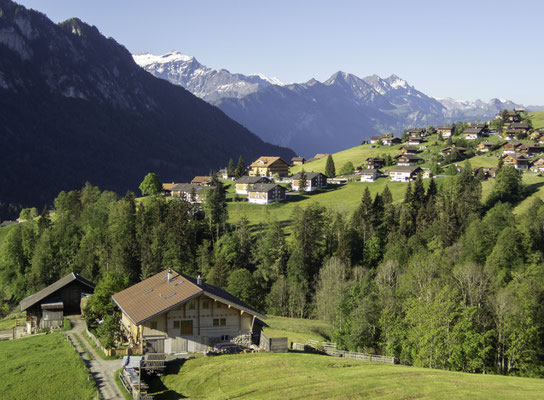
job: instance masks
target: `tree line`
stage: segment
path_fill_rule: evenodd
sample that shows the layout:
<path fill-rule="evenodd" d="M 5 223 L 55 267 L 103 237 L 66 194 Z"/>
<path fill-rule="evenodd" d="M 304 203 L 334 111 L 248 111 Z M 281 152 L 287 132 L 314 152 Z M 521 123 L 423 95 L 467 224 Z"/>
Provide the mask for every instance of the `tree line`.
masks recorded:
<path fill-rule="evenodd" d="M 524 213 L 515 216 L 511 206 L 528 194 L 518 171 L 511 167 L 500 168 L 491 194 L 483 202 L 481 182 L 468 163 L 458 175 L 441 181 L 440 186 L 431 178 L 426 185 L 421 177 L 407 185 L 404 199 L 396 204 L 388 187 L 373 197 L 367 186 L 354 213 L 340 212 L 313 202 L 306 207 L 295 207 L 288 226 L 274 219 L 253 226 L 245 217 L 229 225 L 224 187 L 216 177 L 201 209 L 181 199 L 152 195 L 139 200 L 130 192 L 123 197 L 88 184 L 80 190 L 60 193 L 54 202 L 54 215 L 45 208 L 39 217 L 11 228 L 3 242 L 0 257 L 0 274 L 4 301 L 14 303 L 74 270 L 98 284 L 87 318 L 104 318 L 101 337 L 112 344 L 118 320 L 110 300 L 111 294 L 169 267 L 191 276 L 202 275 L 209 283 L 222 287 L 259 310 L 274 315 L 322 319 L 334 325 L 331 339 L 346 349 L 392 355 L 415 365 L 470 372 L 541 376 L 544 353 L 544 203 L 537 198 Z"/>

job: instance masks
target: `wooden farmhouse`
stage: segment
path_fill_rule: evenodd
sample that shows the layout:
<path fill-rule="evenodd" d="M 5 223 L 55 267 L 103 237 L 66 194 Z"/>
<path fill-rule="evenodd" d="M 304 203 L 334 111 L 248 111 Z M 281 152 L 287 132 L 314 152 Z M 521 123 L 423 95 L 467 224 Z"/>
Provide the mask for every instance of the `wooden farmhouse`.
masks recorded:
<path fill-rule="evenodd" d="M 396 157 L 397 161 L 397 165 L 402 166 L 409 166 L 416 165 L 419 161 L 423 160 L 417 156 L 413 154 L 402 154 Z"/>
<path fill-rule="evenodd" d="M 452 136 L 454 131 L 454 126 L 452 125 L 444 125 L 442 126 L 438 126 L 436 129 L 437 133 L 442 135 L 442 138 L 448 138 Z"/>
<path fill-rule="evenodd" d="M 73 272 L 68 275 L 34 294 L 24 299 L 20 302 L 20 312 L 26 311 L 27 317 L 26 328 L 26 332 L 30 334 L 35 332 L 40 329 L 51 328 L 57 328 L 63 326 L 63 319 L 65 315 L 74 315 L 81 314 L 81 299 L 86 295 L 93 293 L 95 285 L 78 274 Z"/>
<path fill-rule="evenodd" d="M 381 136 L 371 136 L 369 139 L 369 143 L 372 144 L 376 144 L 381 140 Z"/>
<path fill-rule="evenodd" d="M 279 157 L 266 157 L 262 156 L 251 164 L 249 174 L 251 176 L 266 176 L 270 177 L 277 174 L 279 176 L 287 176 L 289 173 L 290 164 Z"/>
<path fill-rule="evenodd" d="M 188 202 L 192 204 L 200 204 L 204 201 L 205 193 L 211 188 L 208 186 L 191 183 L 183 183 L 177 184 L 170 190 L 173 197 L 175 195 L 184 199 Z"/>
<path fill-rule="evenodd" d="M 377 169 L 362 169 L 360 172 L 360 181 L 363 182 L 373 182 L 382 175 L 380 171 Z"/>
<path fill-rule="evenodd" d="M 162 193 L 165 195 L 172 195 L 172 188 L 180 183 L 176 183 L 172 182 L 173 183 L 162 183 Z"/>
<path fill-rule="evenodd" d="M 205 283 L 199 278 L 195 279 L 171 270 L 165 270 L 111 296 L 121 311 L 121 326 L 124 334 L 132 346 L 140 346 L 143 353 L 165 353 L 206 352 L 209 347 L 223 341 L 232 341 L 248 346 L 252 343 L 252 335 L 258 332 L 262 323 L 256 319 L 265 319 L 266 317 L 239 299 L 224 290 Z"/>
<path fill-rule="evenodd" d="M 248 190 L 252 188 L 254 184 L 259 184 L 272 183 L 271 179 L 267 177 L 255 176 L 244 176 L 236 180 L 235 186 L 235 190 L 237 194 L 241 194 L 248 195 Z"/>
<path fill-rule="evenodd" d="M 317 172 L 306 172 L 306 184 L 305 191 L 310 192 L 323 188 L 327 188 L 327 178 L 324 174 Z M 296 191 L 300 190 L 301 180 L 301 172 L 300 172 L 292 176 L 292 190 L 296 190 Z"/>
<path fill-rule="evenodd" d="M 529 128 L 529 126 L 527 122 L 512 122 L 509 127 L 509 129 L 514 131 L 517 133 L 521 133 L 525 134 L 528 132 Z"/>
<path fill-rule="evenodd" d="M 513 166 L 517 169 L 519 169 L 524 170 L 529 168 L 529 166 L 530 160 L 526 157 L 522 155 L 518 154 L 512 155 L 513 154 L 508 154 L 502 158 L 503 162 L 505 166 Z"/>
<path fill-rule="evenodd" d="M 382 144 L 385 146 L 392 146 L 398 144 L 399 144 L 402 142 L 400 138 L 396 137 L 383 137 L 382 140 Z"/>
<path fill-rule="evenodd" d="M 454 145 L 453 146 L 447 147 L 441 150 L 440 153 L 444 156 L 448 156 L 452 154 L 453 150 L 457 150 L 459 154 L 463 154 L 466 152 L 466 148 L 462 147 L 458 147 Z"/>
<path fill-rule="evenodd" d="M 270 183 L 268 184 L 254 184 L 248 191 L 248 200 L 250 203 L 261 204 L 268 204 L 276 201 L 280 201 L 285 200 L 286 196 L 286 189 L 279 185 Z"/>
<path fill-rule="evenodd" d="M 412 181 L 417 178 L 417 174 L 422 171 L 420 167 L 414 166 L 398 166 L 388 171 L 391 181 L 406 182 Z"/>
<path fill-rule="evenodd" d="M 409 137 L 412 138 L 422 138 L 426 136 L 427 136 L 427 134 L 426 129 L 422 128 L 417 128 L 415 129 L 409 129 L 406 131 Z"/>
<path fill-rule="evenodd" d="M 514 122 L 518 122 L 521 121 L 521 115 L 517 112 L 514 110 L 508 110 L 506 113 L 506 121 Z"/>

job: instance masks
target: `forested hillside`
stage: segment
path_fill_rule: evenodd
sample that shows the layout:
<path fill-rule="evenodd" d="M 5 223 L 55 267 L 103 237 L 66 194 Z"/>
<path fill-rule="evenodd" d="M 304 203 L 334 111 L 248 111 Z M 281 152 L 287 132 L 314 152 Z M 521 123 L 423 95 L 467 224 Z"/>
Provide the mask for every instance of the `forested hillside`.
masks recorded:
<path fill-rule="evenodd" d="M 229 158 L 243 155 L 245 159 L 254 159 L 263 154 L 279 155 L 288 159 L 295 154 L 290 150 L 268 144 L 212 106 L 182 88 L 152 76 L 135 64 L 130 53 L 113 39 L 102 36 L 97 28 L 74 18 L 57 25 L 41 13 L 26 9 L 8 0 L 0 0 L 0 135 L 2 154 L 0 161 L 0 220 L 16 217 L 17 205 L 42 207 L 50 203 L 60 191 L 79 188 L 88 180 L 121 194 L 136 188 L 142 175 L 151 170 L 158 172 L 165 180 L 186 180 L 226 165 Z"/>
<path fill-rule="evenodd" d="M 80 191 L 62 192 L 55 201 L 56 212 L 51 219 L 45 211 L 40 218 L 10 227 L 1 246 L 0 275 L 5 298 L 16 301 L 73 270 L 98 283 L 99 299 L 109 299 L 108 294 L 168 267 L 190 275 L 202 274 L 208 282 L 222 287 L 263 312 L 280 316 L 317 317 L 334 325 L 333 340 L 345 348 L 394 355 L 414 365 L 461 371 L 541 376 L 543 357 L 544 312 L 542 300 L 544 296 L 544 203 L 537 198 L 519 215 L 512 214 L 512 206 L 529 194 L 521 179 L 521 173 L 512 167 L 501 167 L 487 201 L 482 202 L 482 186 L 468 163 L 460 173 L 439 189 L 433 180 L 425 187 L 421 178 L 407 186 L 403 202 L 393 203 L 389 187 L 372 197 L 368 188 L 352 214 L 335 211 L 316 203 L 292 209 L 289 238 L 282 224 L 272 219 L 260 225 L 250 227 L 247 219 L 241 217 L 235 225 L 228 225 L 224 190 L 220 184 L 209 191 L 202 212 L 189 212 L 193 207 L 181 199 L 153 196 L 137 201 L 131 193 L 119 200 L 115 194 L 87 185 Z"/>

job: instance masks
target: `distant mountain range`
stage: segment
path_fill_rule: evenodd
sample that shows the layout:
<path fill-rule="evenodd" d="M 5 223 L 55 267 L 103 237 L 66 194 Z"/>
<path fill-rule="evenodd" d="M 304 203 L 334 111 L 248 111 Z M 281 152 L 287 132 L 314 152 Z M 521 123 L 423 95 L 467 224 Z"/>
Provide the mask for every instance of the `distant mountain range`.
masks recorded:
<path fill-rule="evenodd" d="M 236 160 L 240 154 L 249 162 L 262 155 L 277 155 L 289 159 L 295 154 L 290 150 L 266 143 L 248 130 L 225 115 L 221 110 L 198 98 L 183 88 L 154 77 L 137 66 L 130 53 L 113 39 L 102 36 L 96 27 L 90 26 L 77 19 L 72 19 L 57 25 L 42 14 L 7 0 L 0 0 L 0 148 L 2 152 L 0 159 L 0 204 L 16 203 L 41 207 L 52 200 L 60 191 L 81 188 L 87 181 L 123 195 L 128 190 L 136 191 L 146 172 L 156 172 L 163 181 L 183 181 L 226 165 L 230 157 Z"/>
<path fill-rule="evenodd" d="M 300 155 L 309 156 L 319 152 L 333 152 L 359 144 L 364 139 L 377 134 L 390 131 L 400 134 L 404 128 L 429 125 L 436 125 L 458 121 L 489 120 L 503 109 L 523 107 L 508 100 L 491 99 L 488 103 L 481 101 L 460 101 L 449 98 L 438 99 L 424 94 L 396 75 L 383 79 L 376 75 L 360 78 L 352 74 L 339 71 L 322 83 L 314 79 L 302 84 L 287 84 L 259 75 L 248 76 L 208 68 L 199 63 L 194 57 L 185 56 L 177 51 L 160 56 L 145 54 L 133 56 L 137 63 L 152 74 L 184 87 L 196 95 L 217 106 L 232 118 L 256 133 L 265 141 L 292 148 Z"/>

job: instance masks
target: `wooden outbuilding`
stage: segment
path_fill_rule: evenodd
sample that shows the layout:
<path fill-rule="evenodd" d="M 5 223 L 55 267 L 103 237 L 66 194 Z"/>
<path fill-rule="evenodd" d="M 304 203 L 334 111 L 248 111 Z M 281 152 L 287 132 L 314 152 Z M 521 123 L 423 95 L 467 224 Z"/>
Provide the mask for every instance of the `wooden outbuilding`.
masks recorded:
<path fill-rule="evenodd" d="M 27 315 L 27 333 L 35 333 L 38 329 L 53 328 L 57 328 L 63 326 L 63 319 L 65 315 L 73 315 L 81 314 L 81 299 L 86 295 L 92 294 L 96 285 L 78 274 L 73 272 L 68 275 L 34 294 L 24 299 L 20 302 L 20 311 L 26 311 Z"/>

